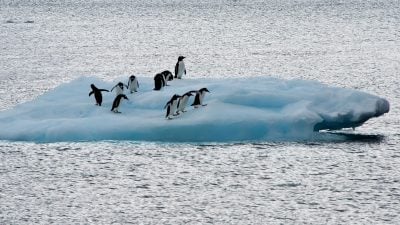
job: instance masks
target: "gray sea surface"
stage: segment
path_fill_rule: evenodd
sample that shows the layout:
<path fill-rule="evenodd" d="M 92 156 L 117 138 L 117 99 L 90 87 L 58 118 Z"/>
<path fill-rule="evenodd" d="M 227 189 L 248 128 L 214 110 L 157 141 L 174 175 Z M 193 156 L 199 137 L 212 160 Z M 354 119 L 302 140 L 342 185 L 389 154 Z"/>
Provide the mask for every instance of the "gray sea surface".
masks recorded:
<path fill-rule="evenodd" d="M 28 1 L 0 0 L 0 110 L 8 110 L 19 104 L 33 100 L 47 91 L 81 76 L 95 76 L 109 81 L 132 74 L 150 77 L 163 70 L 173 70 L 178 55 L 184 55 L 189 77 L 225 78 L 230 77 L 270 76 L 279 78 L 316 80 L 330 85 L 360 90 L 386 98 L 391 104 L 391 111 L 382 117 L 373 119 L 355 130 L 339 131 L 346 141 L 325 141 L 241 143 L 172 143 L 108 141 L 98 142 L 39 143 L 0 141 L 0 224 L 400 224 L 400 113 L 398 104 L 400 100 L 400 5 L 398 0 L 300 0 L 286 1 L 204 0 L 142 0 L 134 1 L 114 0 Z"/>

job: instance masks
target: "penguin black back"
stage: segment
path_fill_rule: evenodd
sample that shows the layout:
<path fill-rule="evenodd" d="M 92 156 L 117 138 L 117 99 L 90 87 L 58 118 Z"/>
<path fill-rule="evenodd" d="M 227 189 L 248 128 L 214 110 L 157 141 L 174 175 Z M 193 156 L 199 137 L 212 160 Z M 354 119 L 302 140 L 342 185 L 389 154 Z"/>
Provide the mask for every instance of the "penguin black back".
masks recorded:
<path fill-rule="evenodd" d="M 90 97 L 93 93 L 94 94 L 96 101 L 96 105 L 101 106 L 102 102 L 102 96 L 101 92 L 104 91 L 109 92 L 108 90 L 104 89 L 99 89 L 93 84 L 91 84 L 92 91 L 89 94 Z"/>
<path fill-rule="evenodd" d="M 155 75 L 154 80 L 154 84 L 155 86 L 153 90 L 161 90 L 161 88 L 165 86 L 164 76 L 160 73 L 159 73 Z"/>

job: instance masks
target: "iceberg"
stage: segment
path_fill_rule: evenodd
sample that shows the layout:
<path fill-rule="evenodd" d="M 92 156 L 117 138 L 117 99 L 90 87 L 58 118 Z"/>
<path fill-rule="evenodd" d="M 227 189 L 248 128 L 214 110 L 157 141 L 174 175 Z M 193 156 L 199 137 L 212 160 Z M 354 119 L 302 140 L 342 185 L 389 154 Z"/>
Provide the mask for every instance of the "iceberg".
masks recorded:
<path fill-rule="evenodd" d="M 172 80 L 161 91 L 154 91 L 154 78 L 138 76 L 140 87 L 137 93 L 125 93 L 129 99 L 122 102 L 119 108 L 120 113 L 112 113 L 111 108 L 115 96 L 114 92 L 103 92 L 103 104 L 97 107 L 94 97 L 88 95 L 91 90 L 90 85 L 94 84 L 99 88 L 110 90 L 119 81 L 127 83 L 128 77 L 118 79 L 114 82 L 104 81 L 94 77 L 81 77 L 47 92 L 30 102 L 17 105 L 13 108 L 0 112 L 0 139 L 14 141 L 53 142 L 120 140 L 174 142 L 211 142 L 308 140 L 318 134 L 320 130 L 333 130 L 358 127 L 371 118 L 380 116 L 389 111 L 389 102 L 383 98 L 355 90 L 329 86 L 316 81 L 300 80 L 285 80 L 269 77 L 234 78 L 214 79 L 209 78 Z M 210 91 L 204 98 L 203 102 L 206 106 L 195 108 L 190 106 L 195 96 L 190 97 L 186 111 L 170 119 L 165 118 L 166 111 L 164 106 L 174 94 L 181 95 L 192 90 L 198 90 L 205 87 Z"/>

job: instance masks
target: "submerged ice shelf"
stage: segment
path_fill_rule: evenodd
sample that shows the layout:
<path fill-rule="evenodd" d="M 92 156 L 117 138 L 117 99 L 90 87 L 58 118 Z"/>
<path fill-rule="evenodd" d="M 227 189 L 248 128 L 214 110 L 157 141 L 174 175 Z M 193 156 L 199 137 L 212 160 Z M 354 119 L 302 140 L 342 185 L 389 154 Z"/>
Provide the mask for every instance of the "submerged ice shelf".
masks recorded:
<path fill-rule="evenodd" d="M 284 80 L 268 77 L 262 77 L 227 79 L 187 79 L 170 81 L 169 85 L 160 91 L 154 91 L 153 79 L 139 76 L 140 88 L 137 93 L 127 94 L 129 101 L 122 102 L 120 109 L 121 114 L 110 112 L 115 93 L 103 92 L 103 103 L 101 107 L 95 106 L 94 96 L 89 97 L 90 84 L 94 84 L 99 88 L 110 89 L 119 81 L 126 83 L 128 78 L 122 78 L 113 82 L 106 82 L 94 77 L 82 77 L 66 84 L 61 85 L 30 102 L 18 105 L 13 108 L 0 113 L 0 139 L 4 140 L 46 142 L 73 141 L 125 140 L 142 141 L 191 142 L 263 141 L 278 140 L 308 140 L 319 130 L 348 128 L 360 126 L 370 118 L 380 116 L 389 111 L 389 101 L 367 93 L 349 89 L 328 86 L 315 81 L 297 80 Z M 173 94 L 182 94 L 191 90 L 197 90 L 206 86 L 210 91 L 205 97 L 204 102 L 209 105 L 195 109 L 190 106 L 194 97 L 189 98 L 188 111 L 170 120 L 165 119 L 165 111 L 163 107 Z"/>

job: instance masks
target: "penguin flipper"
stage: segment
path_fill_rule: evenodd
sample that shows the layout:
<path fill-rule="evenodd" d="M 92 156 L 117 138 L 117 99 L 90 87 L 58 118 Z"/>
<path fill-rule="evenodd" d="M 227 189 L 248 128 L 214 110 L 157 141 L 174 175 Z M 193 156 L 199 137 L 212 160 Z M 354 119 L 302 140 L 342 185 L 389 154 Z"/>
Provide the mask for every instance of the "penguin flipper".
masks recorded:
<path fill-rule="evenodd" d="M 170 113 L 170 108 L 169 105 L 167 109 L 166 116 L 165 115 L 166 119 Z"/>
<path fill-rule="evenodd" d="M 195 97 L 193 104 L 190 106 L 195 106 L 200 104 L 200 97 L 198 93 Z"/>
<path fill-rule="evenodd" d="M 166 109 L 167 107 L 170 103 L 170 101 L 168 101 L 164 107 L 163 109 Z"/>
<path fill-rule="evenodd" d="M 94 92 L 95 91 L 91 91 L 89 94 L 90 97 Z"/>

